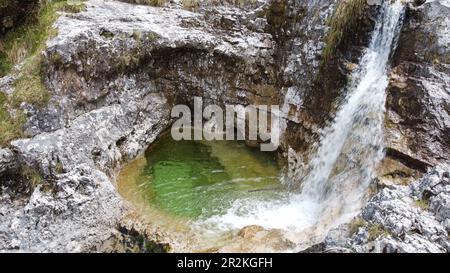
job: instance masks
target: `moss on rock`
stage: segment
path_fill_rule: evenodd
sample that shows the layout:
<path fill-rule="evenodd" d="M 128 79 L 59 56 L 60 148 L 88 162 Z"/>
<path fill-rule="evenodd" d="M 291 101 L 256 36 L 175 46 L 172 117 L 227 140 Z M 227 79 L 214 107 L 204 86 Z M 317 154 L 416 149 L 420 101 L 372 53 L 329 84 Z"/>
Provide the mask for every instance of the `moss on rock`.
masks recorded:
<path fill-rule="evenodd" d="M 134 4 L 147 5 L 152 6 L 156 6 L 158 7 L 163 6 L 169 1 L 167 0 L 120 0 L 118 1 Z"/>
<path fill-rule="evenodd" d="M 20 73 L 14 85 L 14 91 L 9 96 L 2 92 L 0 95 L 0 145 L 5 146 L 12 140 L 24 135 L 22 128 L 26 120 L 24 113 L 20 108 L 21 104 L 25 103 L 40 107 L 44 106 L 48 102 L 49 96 L 49 92 L 44 83 L 42 74 L 42 64 L 43 62 L 41 53 L 44 48 L 46 40 L 55 35 L 56 31 L 52 26 L 54 22 L 59 16 L 58 11 L 71 12 L 77 12 L 82 10 L 86 7 L 82 1 L 68 1 L 64 0 L 50 1 L 25 1 L 24 5 L 36 2 L 41 3 L 39 7 L 32 9 L 36 14 L 34 15 L 21 25 L 5 34 L 0 40 L 0 77 L 4 76 L 10 72 L 14 66 L 21 63 Z M 1 0 L 0 5 L 0 9 L 5 6 L 5 0 Z M 14 4 L 15 0 L 8 3 L 9 6 Z"/>
<path fill-rule="evenodd" d="M 333 57 L 338 47 L 347 37 L 349 33 L 353 33 L 358 24 L 362 19 L 364 15 L 364 11 L 367 5 L 367 0 L 343 0 L 345 1 L 340 1 L 331 18 L 328 24 L 329 24 L 330 29 L 326 39 L 325 47 L 323 53 L 323 60 L 325 63 Z"/>
<path fill-rule="evenodd" d="M 8 144 L 11 140 L 19 137 L 23 135 L 22 129 L 25 119 L 24 115 L 21 111 L 17 111 L 17 112 L 14 116 L 9 112 L 7 107 L 8 101 L 7 95 L 0 90 L 0 146 L 4 146 Z"/>

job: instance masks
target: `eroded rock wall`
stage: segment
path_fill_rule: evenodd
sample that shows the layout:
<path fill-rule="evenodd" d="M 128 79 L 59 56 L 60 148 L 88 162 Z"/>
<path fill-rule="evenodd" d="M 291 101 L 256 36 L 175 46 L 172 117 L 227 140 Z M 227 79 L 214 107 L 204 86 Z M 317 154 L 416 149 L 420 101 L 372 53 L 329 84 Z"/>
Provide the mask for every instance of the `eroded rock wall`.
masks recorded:
<path fill-rule="evenodd" d="M 191 104 L 193 95 L 204 97 L 206 103 L 226 104 L 277 104 L 281 106 L 284 127 L 281 150 L 282 158 L 289 158 L 290 171 L 300 178 L 302 167 L 307 161 L 307 152 L 318 138 L 317 130 L 330 120 L 348 76 L 366 44 L 377 10 L 376 5 L 367 7 L 364 19 L 352 37 L 344 40 L 331 60 L 324 64 L 322 59 L 329 28 L 327 24 L 339 1 L 330 0 L 308 1 L 298 0 L 258 1 L 256 6 L 240 8 L 235 6 L 204 6 L 193 12 L 171 4 L 164 8 L 134 5 L 113 1 L 90 0 L 86 4 L 87 10 L 78 14 L 65 14 L 57 21 L 58 35 L 48 42 L 45 52 L 44 77 L 51 96 L 49 103 L 44 109 L 24 104 L 28 120 L 25 128 L 31 138 L 13 141 L 9 150 L 2 150 L 0 156 L 0 175 L 18 165 L 31 166 L 39 170 L 50 189 L 39 185 L 30 196 L 17 201 L 6 191 L 1 191 L 2 212 L 0 216 L 0 250 L 57 251 L 100 251 L 103 243 L 116 237 L 126 241 L 135 239 L 117 235 L 120 220 L 131 211 L 114 188 L 114 173 L 121 165 L 144 151 L 153 140 L 171 124 L 170 110 L 176 103 Z M 389 151 L 410 166 L 417 162 L 421 170 L 444 159 L 447 146 L 446 132 L 447 120 L 448 65 L 439 58 L 439 63 L 426 61 L 422 38 L 417 40 L 412 47 L 407 33 L 445 33 L 443 26 L 448 25 L 445 9 L 436 10 L 437 1 L 420 8 L 409 10 L 408 24 L 402 34 L 399 49 L 394 58 L 394 71 L 388 92 L 387 137 Z M 419 20 L 435 22 L 433 28 Z M 436 47 L 434 53 L 449 47 Z M 165 241 L 154 245 L 165 245 Z M 443 152 L 432 153 L 436 149 Z"/>
<path fill-rule="evenodd" d="M 401 34 L 398 48 L 393 60 L 390 84 L 387 91 L 386 138 L 389 153 L 408 162 L 412 165 L 423 169 L 441 162 L 447 161 L 450 150 L 450 58 L 450 36 L 449 32 L 450 16 L 450 8 L 448 2 L 442 1 L 434 1 L 416 6 L 411 5 L 406 14 L 406 21 Z"/>

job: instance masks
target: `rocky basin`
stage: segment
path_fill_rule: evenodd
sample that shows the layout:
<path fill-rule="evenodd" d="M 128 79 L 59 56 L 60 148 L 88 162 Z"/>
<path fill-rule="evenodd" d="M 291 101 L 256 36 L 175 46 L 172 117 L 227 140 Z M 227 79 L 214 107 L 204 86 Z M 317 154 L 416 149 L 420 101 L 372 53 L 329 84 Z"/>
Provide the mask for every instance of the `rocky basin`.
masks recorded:
<path fill-rule="evenodd" d="M 25 103 L 19 105 L 26 113 L 25 131 L 28 137 L 14 140 L 0 150 L 0 251 L 65 252 L 124 252 L 149 252 L 190 251 L 189 243 L 152 225 L 134 212 L 132 206 L 119 195 L 116 185 L 117 174 L 123 165 L 143 153 L 154 140 L 173 123 L 169 111 L 176 104 L 192 105 L 193 96 L 203 97 L 204 102 L 218 104 L 280 104 L 283 129 L 278 157 L 289 178 L 299 182 L 321 129 L 331 118 L 350 74 L 367 44 L 377 11 L 377 1 L 370 1 L 354 34 L 341 41 L 334 56 L 324 64 L 323 58 L 330 29 L 327 23 L 339 3 L 333 0 L 307 1 L 300 0 L 258 1 L 251 5 L 207 4 L 193 10 L 185 9 L 180 1 L 171 1 L 162 8 L 105 0 L 85 1 L 86 10 L 79 13 L 62 13 L 54 25 L 59 34 L 47 41 L 44 52 L 43 79 L 50 94 L 48 104 L 43 107 Z M 373 197 L 354 221 L 331 230 L 325 240 L 305 251 L 408 252 L 449 252 L 450 212 L 449 155 L 450 149 L 450 79 L 449 48 L 450 6 L 446 0 L 409 3 L 396 50 L 392 57 L 390 83 L 387 92 L 385 127 L 386 157 L 374 185 Z M 281 244 L 290 244 L 278 232 L 251 227 L 240 232 L 236 244 L 242 245 L 255 239 L 254 234 L 262 234 Z M 16 70 L 0 80 L 0 91 L 10 94 L 14 89 L 14 80 L 20 72 L 20 64 Z M 23 173 L 24 169 L 36 170 L 43 178 L 37 185 Z M 245 252 L 253 249 L 241 247 Z"/>

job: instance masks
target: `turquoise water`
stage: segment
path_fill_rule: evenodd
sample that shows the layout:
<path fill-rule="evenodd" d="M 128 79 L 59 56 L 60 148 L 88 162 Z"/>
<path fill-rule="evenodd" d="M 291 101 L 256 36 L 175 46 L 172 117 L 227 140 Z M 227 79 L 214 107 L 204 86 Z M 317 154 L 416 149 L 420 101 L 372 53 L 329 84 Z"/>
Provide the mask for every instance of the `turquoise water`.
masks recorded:
<path fill-rule="evenodd" d="M 174 141 L 168 133 L 154 143 L 143 157 L 124 168 L 119 177 L 119 189 L 124 197 L 135 203 L 150 207 L 175 217 L 193 219 L 204 218 L 225 213 L 236 200 L 251 198 L 261 201 L 273 199 L 281 187 L 279 179 L 279 170 L 273 154 L 263 152 L 247 147 L 243 142 L 231 141 Z"/>

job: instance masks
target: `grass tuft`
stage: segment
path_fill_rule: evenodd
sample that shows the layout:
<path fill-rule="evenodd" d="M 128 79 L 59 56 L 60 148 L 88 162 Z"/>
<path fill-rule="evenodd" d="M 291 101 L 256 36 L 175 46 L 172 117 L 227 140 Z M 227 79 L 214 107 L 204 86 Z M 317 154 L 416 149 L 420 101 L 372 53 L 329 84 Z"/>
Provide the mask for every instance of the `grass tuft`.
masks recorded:
<path fill-rule="evenodd" d="M 147 5 L 151 6 L 160 7 L 164 6 L 168 1 L 169 0 L 118 0 L 120 1 L 133 4 Z"/>
<path fill-rule="evenodd" d="M 0 77 L 4 76 L 10 72 L 14 65 L 21 63 L 27 58 L 43 50 L 46 40 L 50 37 L 56 35 L 56 31 L 52 26 L 54 22 L 59 16 L 58 11 L 70 12 L 73 13 L 82 11 L 86 9 L 85 4 L 80 1 L 54 0 L 52 1 L 43 1 L 36 18 L 29 18 L 27 22 L 21 26 L 7 33 L 0 41 Z"/>
<path fill-rule="evenodd" d="M 368 223 L 365 220 L 359 217 L 357 217 L 350 222 L 349 227 L 349 234 L 352 235 L 359 231 L 360 228 L 365 226 Z"/>
<path fill-rule="evenodd" d="M 21 173 L 23 177 L 24 178 L 28 181 L 29 181 L 31 189 L 33 189 L 37 187 L 38 185 L 42 185 L 44 181 L 44 179 L 40 173 L 40 172 L 35 169 L 28 166 L 24 166 L 23 168 L 22 166 L 22 171 Z"/>
<path fill-rule="evenodd" d="M 19 110 L 14 116 L 9 112 L 7 107 L 8 99 L 5 93 L 0 90 L 0 146 L 5 146 L 12 140 L 23 136 L 22 127 L 25 122 L 25 118 L 24 114 Z"/>
<path fill-rule="evenodd" d="M 0 0 L 0 8 L 3 8 L 8 6 L 10 0 Z"/>
<path fill-rule="evenodd" d="M 200 1 L 198 0 L 182 0 L 182 4 L 185 9 L 190 10 L 195 10 L 199 8 L 200 6 Z"/>
<path fill-rule="evenodd" d="M 420 199 L 422 200 L 417 200 L 415 201 L 415 205 L 422 210 L 427 210 L 429 207 L 429 202 L 428 200 L 424 200 Z"/>
<path fill-rule="evenodd" d="M 340 1 L 337 7 L 328 24 L 330 28 L 329 32 L 326 38 L 325 47 L 323 53 L 323 62 L 326 63 L 334 56 L 338 47 L 344 39 L 346 34 L 351 32 L 357 27 L 358 23 L 361 19 L 364 14 L 364 10 L 367 4 L 366 0 L 344 0 Z"/>
<path fill-rule="evenodd" d="M 61 9 L 61 11 L 69 13 L 78 13 L 84 11 L 86 11 L 87 8 L 85 3 L 81 2 L 67 2 L 67 4 L 62 6 Z"/>
<path fill-rule="evenodd" d="M 35 55 L 30 57 L 24 65 L 21 72 L 20 76 L 17 80 L 14 85 L 14 91 L 11 97 L 11 102 L 13 107 L 19 107 L 23 102 L 40 107 L 45 106 L 49 99 L 49 92 L 44 83 L 42 77 L 42 57 L 39 53 Z"/>
<path fill-rule="evenodd" d="M 0 41 L 0 77 L 4 76 L 11 72 L 12 68 L 19 63 L 23 64 L 18 78 L 14 84 L 14 90 L 12 94 L 8 96 L 3 92 L 0 92 L 0 146 L 6 146 L 11 140 L 24 136 L 23 128 L 26 118 L 20 107 L 23 102 L 40 107 L 44 106 L 48 102 L 49 94 L 43 80 L 42 66 L 43 58 L 41 53 L 45 48 L 45 41 L 56 34 L 56 30 L 52 26 L 54 22 L 59 16 L 58 11 L 71 12 L 78 12 L 85 9 L 85 5 L 80 1 L 72 1 L 60 0 L 46 1 L 44 0 L 34 18 L 30 18 L 23 24 L 5 34 Z"/>
<path fill-rule="evenodd" d="M 380 236 L 385 235 L 387 236 L 389 234 L 388 231 L 385 230 L 382 225 L 378 224 L 372 224 L 374 225 L 370 225 L 368 229 L 369 236 L 368 240 L 371 241 L 373 241 L 380 237 Z"/>

